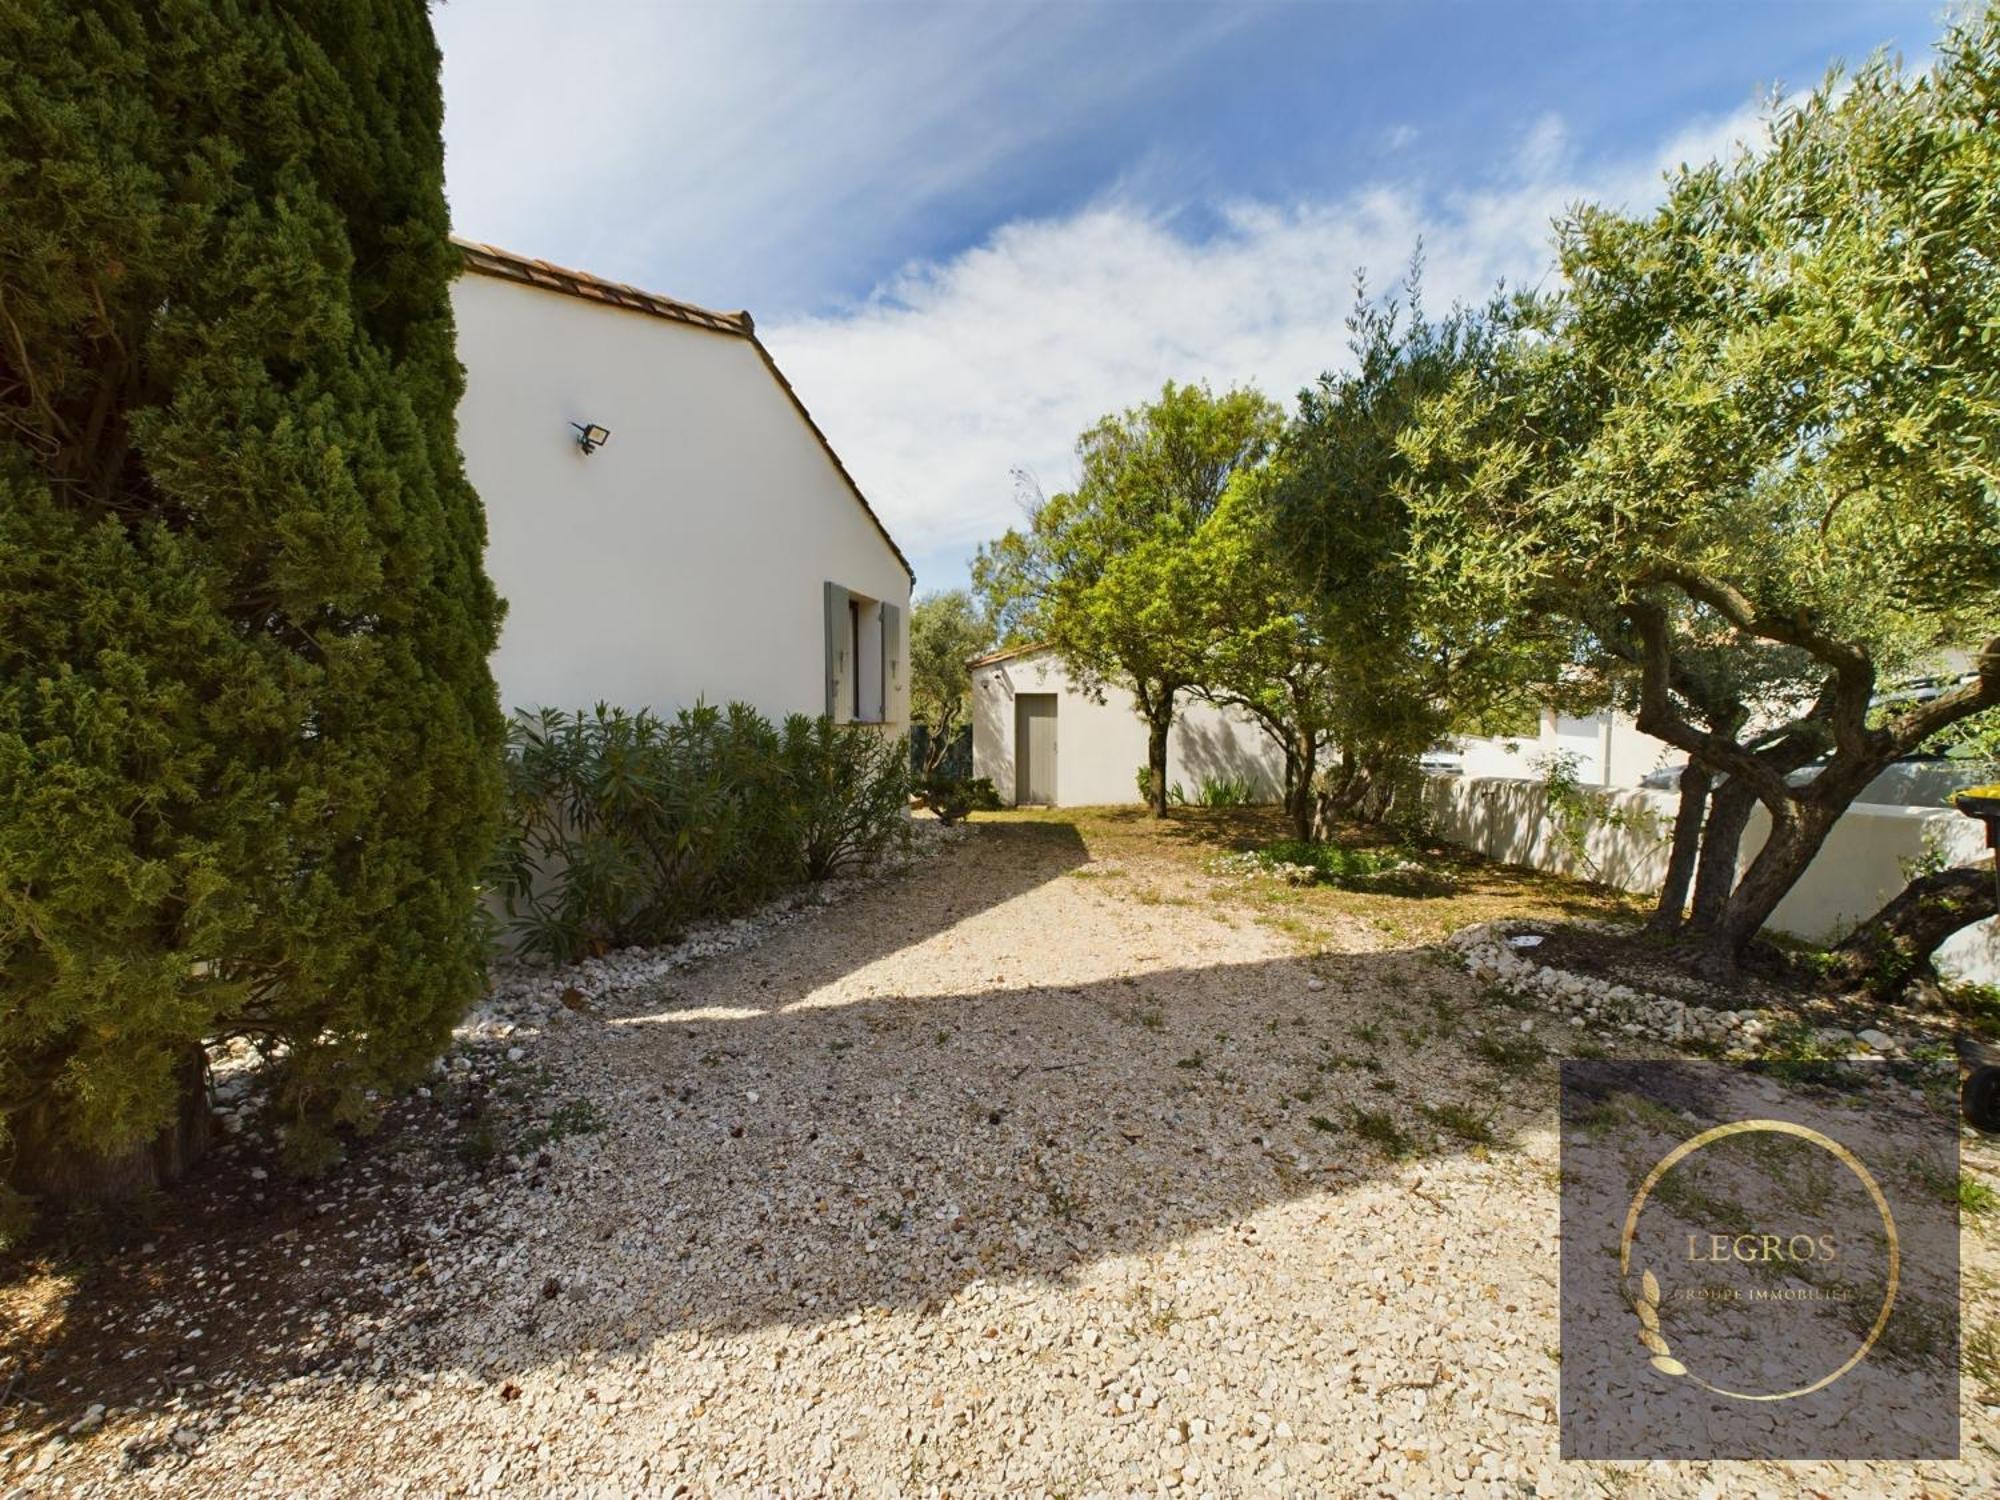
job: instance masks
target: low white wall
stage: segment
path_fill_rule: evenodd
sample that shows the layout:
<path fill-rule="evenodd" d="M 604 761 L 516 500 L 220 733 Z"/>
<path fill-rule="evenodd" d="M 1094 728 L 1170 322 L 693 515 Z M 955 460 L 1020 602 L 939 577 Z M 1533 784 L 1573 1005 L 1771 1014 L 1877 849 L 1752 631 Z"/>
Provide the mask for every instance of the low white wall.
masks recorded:
<path fill-rule="evenodd" d="M 1495 859 L 1649 894 L 1657 891 L 1663 878 L 1678 795 L 1642 789 L 1603 793 L 1610 816 L 1594 823 L 1585 840 L 1586 860 L 1578 860 L 1554 838 L 1542 782 L 1518 778 L 1442 776 L 1427 777 L 1424 797 L 1442 836 Z M 1949 810 L 1858 803 L 1839 821 L 1809 869 L 1772 915 L 1773 928 L 1815 941 L 1836 939 L 1875 911 L 1907 883 L 1902 864 L 1921 857 L 1934 839 L 1952 864 L 1988 861 L 1980 825 Z M 1941 967 L 1956 975 L 1989 983 L 2000 982 L 2000 929 L 1991 920 L 1959 933 L 1939 952 Z M 1769 817 L 1760 806 L 1746 831 L 1741 862 L 1746 867 L 1768 835 Z"/>
<path fill-rule="evenodd" d="M 1054 654 L 1038 651 L 985 664 L 973 670 L 973 774 L 990 778 L 1004 803 L 1016 799 L 1015 700 L 1020 693 L 1057 694 L 1056 806 L 1138 804 L 1137 771 L 1147 760 L 1147 729 L 1130 695 L 1108 686 L 1101 702 L 1076 686 Z M 1238 776 L 1249 779 L 1259 800 L 1277 801 L 1282 798 L 1283 753 L 1266 732 L 1247 716 L 1183 696 L 1169 738 L 1169 782 L 1179 782 L 1191 799 L 1203 779 Z"/>
<path fill-rule="evenodd" d="M 1539 775 L 1536 762 L 1563 750 L 1578 756 L 1580 779 L 1586 784 L 1635 789 L 1652 771 L 1684 761 L 1685 756 L 1663 742 L 1640 732 L 1628 715 L 1607 709 L 1586 720 L 1564 718 L 1544 708 L 1536 736 L 1465 738 L 1459 745 L 1463 775 L 1474 778 Z"/>

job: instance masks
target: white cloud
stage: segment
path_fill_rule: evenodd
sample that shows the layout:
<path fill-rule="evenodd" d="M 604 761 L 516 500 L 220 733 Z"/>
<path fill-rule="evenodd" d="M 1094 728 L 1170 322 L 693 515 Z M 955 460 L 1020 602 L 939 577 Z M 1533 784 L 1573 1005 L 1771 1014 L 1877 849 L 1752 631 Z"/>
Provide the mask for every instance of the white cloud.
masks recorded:
<path fill-rule="evenodd" d="M 1502 177 L 1473 189 L 1430 194 L 1418 184 L 1384 184 L 1324 202 L 1220 204 L 1221 231 L 1196 241 L 1177 233 L 1162 215 L 1117 198 L 1067 217 L 1011 223 L 949 261 L 916 264 L 851 310 L 765 327 L 764 337 L 907 552 L 940 558 L 962 552 L 1019 520 L 1013 470 L 1025 467 L 1052 491 L 1072 481 L 1074 437 L 1103 413 L 1142 401 L 1169 379 L 1255 385 L 1283 401 L 1343 358 L 1354 273 L 1365 266 L 1378 290 L 1399 276 L 1420 237 L 1426 251 L 1426 301 L 1433 307 L 1484 297 L 1498 277 L 1520 286 L 1548 273 L 1551 218 L 1581 199 L 1638 207 L 1659 196 L 1661 171 L 1757 135 L 1758 111 L 1698 123 L 1643 157 L 1579 167 L 1574 143 L 1553 116 L 1536 123 Z"/>
<path fill-rule="evenodd" d="M 887 264 L 962 199 L 1008 183 L 1040 149 L 1087 136 L 1127 100 L 1265 14 L 1252 7 L 1177 12 L 1172 25 L 1151 25 L 1128 7 L 915 4 L 775 5 L 746 0 L 666 5 L 650 0 L 459 0 L 434 12 L 444 59 L 448 195 L 458 232 L 620 279 L 665 287 L 691 300 L 735 306 L 750 267 L 761 298 L 815 304 L 830 262 Z"/>

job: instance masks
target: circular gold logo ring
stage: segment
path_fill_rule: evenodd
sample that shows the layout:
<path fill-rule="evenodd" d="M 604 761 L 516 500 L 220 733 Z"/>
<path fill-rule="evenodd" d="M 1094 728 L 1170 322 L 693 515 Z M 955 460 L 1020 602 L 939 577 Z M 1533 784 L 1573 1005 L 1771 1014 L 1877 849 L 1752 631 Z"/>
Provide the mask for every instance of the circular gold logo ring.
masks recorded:
<path fill-rule="evenodd" d="M 1620 1242 L 1620 1279 L 1630 1283 L 1632 1245 L 1640 1216 L 1651 1192 L 1668 1171 L 1693 1153 L 1723 1138 L 1758 1132 L 1791 1135 L 1826 1150 L 1850 1170 L 1871 1197 L 1881 1217 L 1887 1238 L 1888 1266 L 1886 1287 L 1880 1310 L 1861 1344 L 1844 1363 L 1812 1384 L 1773 1394 L 1744 1393 L 1717 1386 L 1686 1370 L 1678 1361 L 1655 1358 L 1655 1366 L 1673 1366 L 1666 1373 L 1678 1373 L 1709 1392 L 1737 1400 L 1771 1402 L 1809 1395 L 1837 1381 L 1864 1359 L 1881 1335 L 1891 1315 L 1900 1283 L 1900 1248 L 1897 1228 L 1886 1198 L 1864 1164 L 1842 1144 L 1810 1128 L 1783 1120 L 1753 1119 L 1716 1126 L 1685 1141 L 1661 1159 L 1644 1180 L 1629 1208 Z M 1656 1283 L 1648 1272 L 1646 1293 L 1641 1302 L 1642 1341 L 1650 1348 L 1665 1349 L 1658 1332 Z"/>

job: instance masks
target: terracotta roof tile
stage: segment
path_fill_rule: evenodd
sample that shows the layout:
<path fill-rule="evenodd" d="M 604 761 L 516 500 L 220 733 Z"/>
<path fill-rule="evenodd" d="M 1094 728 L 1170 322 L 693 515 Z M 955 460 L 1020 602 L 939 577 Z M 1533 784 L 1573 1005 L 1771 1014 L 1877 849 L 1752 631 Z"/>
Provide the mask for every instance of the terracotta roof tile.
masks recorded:
<path fill-rule="evenodd" d="M 754 333 L 754 322 L 746 311 L 717 312 L 586 273 L 530 258 L 492 246 L 453 237 L 469 269 L 479 273 L 512 280 L 725 333 L 750 336 Z"/>
<path fill-rule="evenodd" d="M 968 659 L 964 664 L 968 669 L 976 669 L 1017 658 L 1044 652 L 1050 649 L 1046 642 L 1035 642 L 1002 648 Z"/>

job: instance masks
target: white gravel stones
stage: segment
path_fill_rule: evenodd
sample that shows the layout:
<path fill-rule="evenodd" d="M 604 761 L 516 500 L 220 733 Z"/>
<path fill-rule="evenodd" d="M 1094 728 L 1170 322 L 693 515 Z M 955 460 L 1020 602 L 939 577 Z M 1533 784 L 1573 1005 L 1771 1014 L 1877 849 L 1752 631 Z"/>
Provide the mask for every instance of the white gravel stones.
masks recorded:
<path fill-rule="evenodd" d="M 1443 1007 L 1491 1015 L 1466 977 L 1381 941 L 1301 961 L 1288 940 L 1178 866 L 1139 871 L 1178 899 L 1135 903 L 1116 880 L 1066 880 L 1086 853 L 975 828 L 971 840 L 907 879 L 697 934 L 678 950 L 506 973 L 432 1080 L 426 1121 L 483 1098 L 495 1153 L 479 1170 L 426 1157 L 408 1178 L 370 1178 L 371 1155 L 309 1194 L 282 1253 L 300 1268 L 361 1245 L 353 1275 L 381 1298 L 310 1302 L 280 1336 L 286 1370 L 244 1381 L 213 1365 L 230 1330 L 213 1319 L 166 1397 L 106 1409 L 101 1429 L 29 1443 L 0 1428 L 0 1485 L 70 1495 L 1198 1495 L 1977 1494 L 1981 1465 L 1624 1468 L 1563 1464 L 1555 1429 L 1556 1146 L 1547 1069 L 1499 1092 L 1491 1150 L 1436 1141 L 1422 1160 L 1396 1163 L 1334 1124 L 1356 1106 L 1399 1110 L 1414 1129 L 1420 1101 L 1467 1102 L 1483 1084 L 1455 1042 L 1394 1050 L 1393 1034 Z M 175 1324 L 194 1273 L 223 1274 L 163 1242 L 156 1321 Z M 1968 1398 L 1967 1452 L 2000 1438 L 2000 1426 Z M 1388 1067 L 1363 1066 L 1362 1026 L 1382 1031 Z M 341 1210 L 369 1193 L 380 1214 L 350 1229 Z"/>
<path fill-rule="evenodd" d="M 1777 1024 L 1770 1012 L 1754 1009 L 1721 1009 L 1689 1004 L 1677 998 L 1645 993 L 1617 981 L 1563 971 L 1535 961 L 1518 946 L 1524 934 L 1511 932 L 1508 922 L 1476 924 L 1453 933 L 1445 942 L 1475 980 L 1563 1008 L 1574 1026 L 1674 1043 L 1706 1042 L 1747 1057 L 1762 1053 Z M 1898 1041 L 1873 1028 L 1856 1034 L 1835 1028 L 1820 1028 L 1815 1037 L 1830 1054 L 1859 1057 L 1902 1056 L 1921 1049 L 1942 1056 L 1941 1039 L 1914 1035 Z"/>

